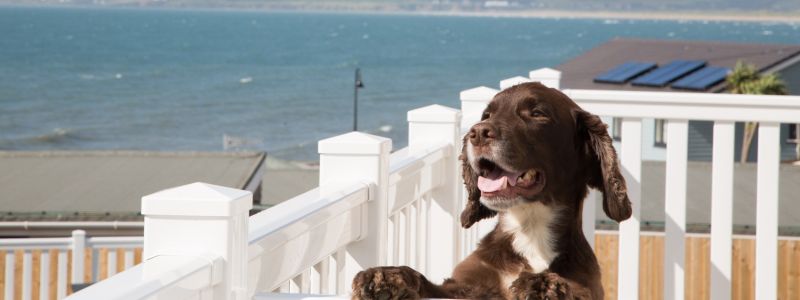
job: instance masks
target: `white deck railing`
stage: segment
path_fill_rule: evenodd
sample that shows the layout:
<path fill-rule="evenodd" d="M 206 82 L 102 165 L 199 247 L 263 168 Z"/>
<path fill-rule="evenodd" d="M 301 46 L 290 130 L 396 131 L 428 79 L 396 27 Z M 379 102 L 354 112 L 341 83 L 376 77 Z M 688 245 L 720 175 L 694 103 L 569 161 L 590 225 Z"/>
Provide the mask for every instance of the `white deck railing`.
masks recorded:
<path fill-rule="evenodd" d="M 575 90 L 564 90 L 568 95 L 586 110 L 602 116 L 622 117 L 621 164 L 625 173 L 633 208 L 633 218 L 620 224 L 619 272 L 618 289 L 620 299 L 634 299 L 638 298 L 639 260 L 639 230 L 641 194 L 641 180 L 642 118 L 667 119 L 665 203 L 664 299 L 682 299 L 684 295 L 685 252 L 674 249 L 684 249 L 686 232 L 686 205 L 688 120 L 714 121 L 713 138 L 711 221 L 711 295 L 711 299 L 731 299 L 733 176 L 735 122 L 759 122 L 757 170 L 756 219 L 756 246 L 755 291 L 757 299 L 777 299 L 778 215 L 778 194 L 780 154 L 780 123 L 796 123 L 800 118 L 800 96 L 738 95 L 728 94 Z"/>
<path fill-rule="evenodd" d="M 404 264 L 439 278 L 446 277 L 460 258 L 456 253 L 460 242 L 457 216 L 461 208 L 461 186 L 457 158 L 460 147 L 460 112 L 454 109 L 434 105 L 409 112 L 409 146 L 390 154 L 391 139 L 355 132 L 320 141 L 320 186 L 247 219 L 251 195 L 247 192 L 198 183 L 163 191 L 143 198 L 143 213 L 145 217 L 145 248 L 142 264 L 72 295 L 77 299 L 144 297 L 207 296 L 228 299 L 244 299 L 256 295 L 262 298 L 283 297 L 273 293 L 344 294 L 349 293 L 350 281 L 357 272 L 369 266 Z M 179 274 L 164 267 L 169 265 L 181 266 Z M 191 282 L 190 278 L 204 278 L 201 282 Z M 209 278 L 192 275 L 209 273 Z M 165 276 L 170 278 L 168 282 L 158 280 Z"/>
<path fill-rule="evenodd" d="M 297 293 L 347 295 L 354 273 L 369 266 L 407 264 L 436 281 L 448 276 L 456 262 L 475 247 L 475 242 L 492 224 L 486 221 L 470 231 L 461 230 L 456 220 L 464 202 L 457 160 L 462 130 L 478 120 L 481 111 L 498 90 L 482 87 L 461 92 L 462 112 L 436 105 L 409 112 L 409 147 L 390 154 L 391 140 L 362 133 L 350 133 L 320 141 L 320 187 L 248 218 L 251 196 L 247 192 L 197 183 L 143 197 L 145 228 L 143 264 L 101 282 L 72 296 L 77 299 L 115 299 L 150 296 L 229 299 L 298 299 Z M 711 256 L 712 265 L 711 298 L 728 299 L 731 294 L 731 265 L 734 121 L 759 121 L 757 205 L 756 266 L 756 299 L 776 299 L 779 123 L 794 123 L 800 119 L 800 97 L 647 92 L 564 90 L 585 109 L 598 115 L 622 118 L 622 144 L 618 150 L 633 206 L 633 218 L 619 225 L 618 298 L 638 299 L 641 186 L 642 117 L 667 119 L 666 225 L 664 295 L 667 300 L 684 298 L 685 260 L 683 249 L 686 232 L 686 170 L 688 120 L 714 120 Z M 531 72 L 530 78 L 517 77 L 502 81 L 504 87 L 528 80 L 544 81 L 551 86 L 558 86 L 558 72 L 550 69 Z M 584 206 L 584 231 L 593 243 L 597 193 Z"/>

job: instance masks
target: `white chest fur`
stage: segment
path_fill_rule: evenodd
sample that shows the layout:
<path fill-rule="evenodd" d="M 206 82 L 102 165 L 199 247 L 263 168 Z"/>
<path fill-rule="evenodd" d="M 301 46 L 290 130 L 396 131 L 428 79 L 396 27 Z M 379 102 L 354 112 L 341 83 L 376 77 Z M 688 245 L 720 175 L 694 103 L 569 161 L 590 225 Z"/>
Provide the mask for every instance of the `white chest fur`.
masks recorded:
<path fill-rule="evenodd" d="M 506 232 L 513 234 L 514 238 L 512 245 L 515 251 L 527 259 L 528 263 L 536 274 L 548 268 L 550 264 L 558 254 L 552 246 L 552 235 L 550 227 L 556 218 L 556 213 L 549 207 L 540 203 L 536 202 L 518 205 L 506 211 L 502 220 L 501 228 Z"/>

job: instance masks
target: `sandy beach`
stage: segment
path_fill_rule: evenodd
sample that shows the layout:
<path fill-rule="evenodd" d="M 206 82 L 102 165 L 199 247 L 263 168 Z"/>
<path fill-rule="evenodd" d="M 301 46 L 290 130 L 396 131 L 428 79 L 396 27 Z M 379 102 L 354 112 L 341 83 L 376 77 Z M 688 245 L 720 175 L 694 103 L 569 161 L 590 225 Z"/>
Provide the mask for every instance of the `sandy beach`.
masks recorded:
<path fill-rule="evenodd" d="M 750 13 L 738 12 L 727 13 L 723 12 L 717 13 L 701 12 L 653 11 L 631 12 L 587 11 L 545 10 L 540 11 L 526 10 L 521 11 L 483 11 L 477 12 L 455 11 L 454 12 L 446 11 L 408 12 L 408 14 L 452 16 L 490 17 L 533 18 L 562 18 L 585 19 L 608 19 L 641 20 L 720 21 L 765 22 L 794 23 L 800 23 L 800 13 L 792 14 L 778 14 L 766 12 L 754 12 Z"/>
<path fill-rule="evenodd" d="M 229 10 L 246 11 L 259 10 L 273 12 L 305 12 L 335 14 L 362 14 L 395 15 L 445 16 L 462 17 L 516 18 L 574 19 L 601 19 L 624 20 L 661 20 L 684 21 L 720 21 L 800 24 L 800 11 L 778 13 L 770 11 L 756 11 L 748 12 L 736 10 L 728 11 L 599 11 L 564 10 L 486 10 L 476 11 L 454 10 L 401 10 L 388 7 L 372 7 L 366 8 L 356 7 L 332 9 L 328 8 L 302 8 L 294 9 L 262 7 L 254 9 L 224 8 Z"/>
<path fill-rule="evenodd" d="M 234 4 L 228 3 L 213 5 L 199 5 L 189 2 L 162 3 L 158 6 L 126 3 L 109 3 L 102 5 L 70 4 L 27 1 L 16 2 L 5 0 L 0 0 L 0 5 L 43 7 L 92 7 L 141 9 L 218 11 L 222 10 L 235 11 L 300 12 L 339 14 L 417 15 L 432 16 L 511 18 L 590 19 L 645 20 L 706 21 L 723 21 L 789 23 L 800 23 L 800 11 L 773 11 L 767 10 L 745 11 L 736 9 L 722 10 L 695 10 L 677 11 L 655 10 L 629 11 L 577 10 L 547 9 L 539 10 L 526 8 L 522 9 L 499 9 L 465 10 L 458 9 L 446 10 L 426 9 L 408 10 L 391 4 L 369 3 L 337 3 L 328 5 L 320 3 L 311 4 L 307 3 L 298 4 L 290 3 L 274 4 L 266 3 L 256 6 L 244 7 Z"/>

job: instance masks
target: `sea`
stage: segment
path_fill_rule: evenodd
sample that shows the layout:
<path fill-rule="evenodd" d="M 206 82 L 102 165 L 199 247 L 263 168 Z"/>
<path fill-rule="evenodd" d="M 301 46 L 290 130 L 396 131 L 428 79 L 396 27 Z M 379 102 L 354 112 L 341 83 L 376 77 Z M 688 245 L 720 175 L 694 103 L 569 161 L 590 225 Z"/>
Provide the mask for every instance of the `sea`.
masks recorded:
<path fill-rule="evenodd" d="M 48 7 L 0 7 L 0 150 L 143 150 L 166 151 L 264 151 L 281 160 L 317 161 L 317 140 L 354 130 L 354 72 L 359 67 L 364 87 L 358 90 L 358 127 L 360 131 L 392 138 L 395 150 L 407 144 L 406 111 L 434 103 L 459 108 L 459 91 L 480 85 L 496 87 L 501 79 L 521 75 L 542 67 L 552 67 L 615 37 L 629 38 L 707 40 L 761 43 L 800 43 L 800 23 L 594 19 L 433 16 L 333 13 Z"/>

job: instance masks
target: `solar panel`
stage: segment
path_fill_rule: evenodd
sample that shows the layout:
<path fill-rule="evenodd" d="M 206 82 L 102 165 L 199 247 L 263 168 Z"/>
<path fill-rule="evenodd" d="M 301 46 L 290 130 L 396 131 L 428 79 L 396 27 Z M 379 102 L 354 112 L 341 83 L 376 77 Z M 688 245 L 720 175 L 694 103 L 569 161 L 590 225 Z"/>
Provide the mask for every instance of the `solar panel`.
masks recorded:
<path fill-rule="evenodd" d="M 705 61 L 676 60 L 671 62 L 668 64 L 652 71 L 632 81 L 633 86 L 634 85 L 662 87 L 675 80 L 700 68 L 706 65 Z"/>
<path fill-rule="evenodd" d="M 605 83 L 612 83 L 623 84 L 629 80 L 646 72 L 655 68 L 657 64 L 650 62 L 626 62 L 594 78 L 594 82 Z"/>
<path fill-rule="evenodd" d="M 677 81 L 671 85 L 673 88 L 703 91 L 725 79 L 726 75 L 731 71 L 729 68 L 719 67 L 713 67 L 709 66 L 699 70 Z"/>

